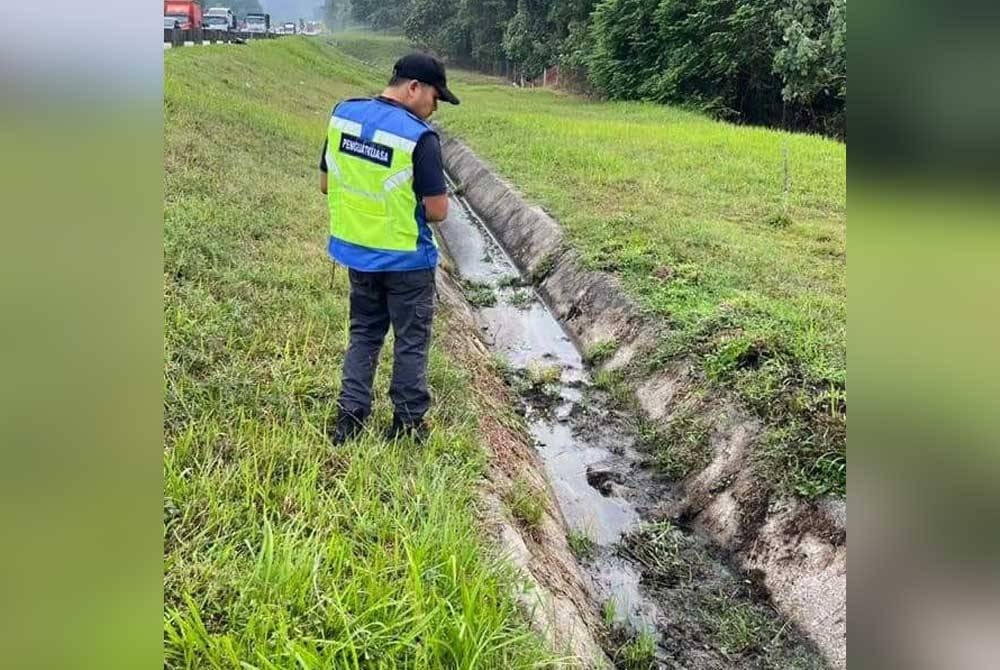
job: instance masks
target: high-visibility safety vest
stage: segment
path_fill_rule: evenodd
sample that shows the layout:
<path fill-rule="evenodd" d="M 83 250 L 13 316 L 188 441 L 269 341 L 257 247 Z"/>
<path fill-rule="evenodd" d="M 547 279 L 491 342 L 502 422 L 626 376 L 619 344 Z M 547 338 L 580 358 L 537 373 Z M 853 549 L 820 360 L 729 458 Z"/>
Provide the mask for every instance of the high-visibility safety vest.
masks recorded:
<path fill-rule="evenodd" d="M 351 99 L 339 103 L 333 111 L 329 125 L 326 157 L 330 222 L 329 254 L 336 261 L 350 268 L 365 271 L 398 271 L 434 268 L 437 262 L 438 252 L 433 235 L 427 223 L 423 204 L 413 192 L 413 151 L 422 135 L 434 131 L 429 124 L 399 106 L 373 99 Z"/>

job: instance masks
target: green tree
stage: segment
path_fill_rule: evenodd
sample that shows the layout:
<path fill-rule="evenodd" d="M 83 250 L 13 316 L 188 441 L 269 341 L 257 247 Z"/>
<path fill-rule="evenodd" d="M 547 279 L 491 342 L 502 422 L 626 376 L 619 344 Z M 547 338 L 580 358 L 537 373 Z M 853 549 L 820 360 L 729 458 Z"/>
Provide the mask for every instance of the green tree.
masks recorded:
<path fill-rule="evenodd" d="M 541 75 L 544 69 L 553 62 L 552 30 L 547 23 L 548 8 L 543 0 L 518 0 L 515 13 L 506 24 L 503 35 L 503 48 L 508 57 L 518 65 L 521 73 L 526 79 L 533 79 Z"/>
<path fill-rule="evenodd" d="M 558 31 L 555 53 L 557 61 L 564 69 L 568 69 L 577 79 L 585 79 L 587 62 L 592 46 L 590 31 L 590 17 L 597 0 L 551 0 L 548 19 L 550 25 Z"/>
<path fill-rule="evenodd" d="M 351 0 L 351 11 L 355 19 L 376 30 L 391 31 L 402 31 L 412 2 L 408 0 Z"/>
<path fill-rule="evenodd" d="M 507 60 L 507 55 L 503 47 L 503 39 L 504 27 L 516 11 L 516 0 L 461 0 L 458 11 L 461 28 L 467 42 L 463 54 L 474 66 L 492 73 L 497 73 L 502 71 Z"/>
<path fill-rule="evenodd" d="M 598 90 L 613 98 L 625 99 L 641 97 L 640 90 L 645 82 L 656 76 L 658 66 L 664 57 L 659 44 L 654 20 L 659 0 L 601 0 L 594 9 L 591 26 L 592 49 L 586 59 L 589 78 Z"/>
<path fill-rule="evenodd" d="M 405 35 L 420 46 L 447 57 L 453 62 L 493 73 L 502 72 L 507 58 L 503 45 L 504 26 L 513 14 L 516 0 L 410 0 L 404 25 Z"/>
<path fill-rule="evenodd" d="M 410 0 L 406 9 L 403 27 L 407 37 L 421 47 L 432 50 L 440 55 L 454 55 L 460 51 L 465 41 L 457 23 L 456 8 L 456 0 Z"/>
<path fill-rule="evenodd" d="M 346 28 L 350 25 L 352 16 L 352 5 L 351 0 L 326 0 L 323 8 L 322 17 L 328 29 L 335 31 L 342 30 Z"/>
<path fill-rule="evenodd" d="M 327 0 L 327 9 L 350 1 L 354 17 L 376 29 L 401 31 L 420 46 L 460 64 L 494 73 L 507 71 L 508 63 L 524 78 L 537 78 L 547 66 L 559 63 L 573 79 L 587 81 L 599 92 L 616 99 L 637 99 L 690 106 L 738 122 L 816 129 L 843 136 L 846 93 L 846 0 Z"/>
<path fill-rule="evenodd" d="M 846 0 L 791 0 L 775 17 L 783 33 L 783 45 L 775 52 L 774 71 L 779 74 L 783 82 L 782 93 L 784 100 L 809 110 L 814 116 L 823 119 L 824 129 L 835 134 L 845 133 L 844 113 L 847 92 L 846 51 Z"/>
<path fill-rule="evenodd" d="M 594 46 L 588 61 L 590 79 L 597 88 L 614 98 L 646 100 L 690 105 L 724 118 L 751 123 L 773 123 L 782 120 L 781 82 L 773 70 L 774 55 L 780 40 L 780 31 L 775 16 L 783 0 L 602 0 L 594 11 L 591 33 Z"/>

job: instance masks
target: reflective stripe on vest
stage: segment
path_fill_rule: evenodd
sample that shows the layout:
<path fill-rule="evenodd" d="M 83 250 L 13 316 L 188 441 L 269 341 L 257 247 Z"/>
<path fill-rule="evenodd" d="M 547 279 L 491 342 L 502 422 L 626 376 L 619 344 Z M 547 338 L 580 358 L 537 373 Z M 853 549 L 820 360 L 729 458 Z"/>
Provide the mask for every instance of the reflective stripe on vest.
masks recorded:
<path fill-rule="evenodd" d="M 330 215 L 330 254 L 339 262 L 356 269 L 368 271 L 432 268 L 437 262 L 437 249 L 424 215 L 423 207 L 413 192 L 413 152 L 420 137 L 433 129 L 424 122 L 400 108 L 373 100 L 349 100 L 339 104 L 330 119 L 326 160 L 328 171 L 328 200 Z"/>

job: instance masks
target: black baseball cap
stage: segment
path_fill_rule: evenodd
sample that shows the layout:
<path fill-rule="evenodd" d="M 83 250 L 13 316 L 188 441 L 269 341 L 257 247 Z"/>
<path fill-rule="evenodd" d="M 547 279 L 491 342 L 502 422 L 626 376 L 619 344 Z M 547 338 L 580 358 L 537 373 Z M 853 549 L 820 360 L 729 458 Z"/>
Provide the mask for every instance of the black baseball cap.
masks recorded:
<path fill-rule="evenodd" d="M 441 61 L 429 54 L 413 53 L 400 58 L 395 64 L 393 70 L 393 77 L 416 80 L 432 86 L 437 90 L 440 99 L 455 105 L 459 104 L 459 100 L 447 87 L 445 68 Z"/>

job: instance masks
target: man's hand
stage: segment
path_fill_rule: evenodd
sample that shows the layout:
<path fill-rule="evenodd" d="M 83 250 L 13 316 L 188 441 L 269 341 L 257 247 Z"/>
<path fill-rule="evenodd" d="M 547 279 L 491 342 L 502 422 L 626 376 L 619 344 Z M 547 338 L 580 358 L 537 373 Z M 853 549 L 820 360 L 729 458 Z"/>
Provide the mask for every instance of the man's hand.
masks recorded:
<path fill-rule="evenodd" d="M 328 175 L 326 172 L 320 171 L 320 190 L 322 194 L 327 194 L 328 188 Z"/>
<path fill-rule="evenodd" d="M 447 194 L 423 197 L 423 202 L 425 210 L 426 218 L 429 222 L 441 222 L 447 218 L 449 203 Z"/>

